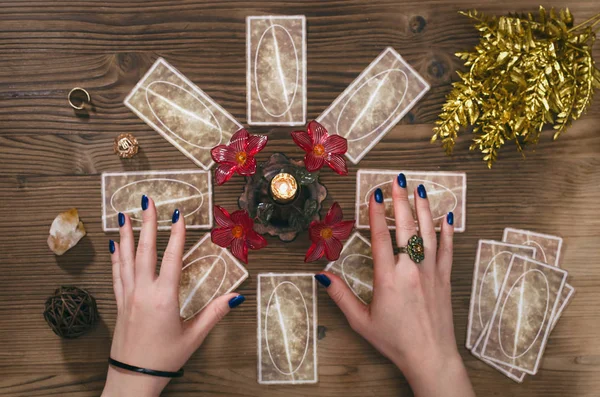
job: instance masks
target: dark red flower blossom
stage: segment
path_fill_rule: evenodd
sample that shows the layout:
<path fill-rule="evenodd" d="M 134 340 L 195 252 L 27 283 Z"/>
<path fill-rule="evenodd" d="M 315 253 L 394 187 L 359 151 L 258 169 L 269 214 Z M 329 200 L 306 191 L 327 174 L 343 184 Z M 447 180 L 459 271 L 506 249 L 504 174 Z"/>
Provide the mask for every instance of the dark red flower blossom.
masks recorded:
<path fill-rule="evenodd" d="M 309 228 L 309 235 L 313 243 L 306 253 L 305 262 L 311 262 L 319 259 L 325 255 L 329 261 L 334 261 L 339 258 L 342 248 L 342 241 L 348 238 L 353 228 L 354 220 L 348 221 L 343 221 L 343 214 L 341 208 L 336 201 L 329 210 L 324 221 L 313 221 Z"/>
<path fill-rule="evenodd" d="M 222 207 L 215 205 L 214 210 L 215 221 L 220 227 L 214 228 L 211 232 L 211 239 L 213 243 L 225 248 L 231 247 L 231 251 L 234 256 L 247 264 L 248 260 L 248 249 L 257 250 L 266 247 L 267 243 L 265 239 L 253 229 L 255 223 L 250 217 L 247 211 L 243 210 L 234 211 L 231 215 Z"/>
<path fill-rule="evenodd" d="M 254 156 L 260 152 L 265 146 L 268 140 L 268 136 L 258 135 L 250 135 L 246 129 L 241 129 L 231 136 L 229 145 L 218 145 L 211 150 L 211 155 L 214 161 L 219 164 L 215 172 L 215 178 L 218 185 L 222 185 L 230 179 L 236 171 L 241 176 L 252 176 L 256 171 L 257 166 Z"/>
<path fill-rule="evenodd" d="M 295 143 L 306 152 L 304 160 L 305 166 L 310 173 L 321 169 L 325 163 L 337 173 L 341 175 L 347 175 L 348 171 L 344 155 L 347 150 L 347 140 L 339 135 L 329 135 L 326 129 L 319 123 L 313 120 L 307 125 L 307 132 L 303 131 L 295 131 L 291 133 Z"/>

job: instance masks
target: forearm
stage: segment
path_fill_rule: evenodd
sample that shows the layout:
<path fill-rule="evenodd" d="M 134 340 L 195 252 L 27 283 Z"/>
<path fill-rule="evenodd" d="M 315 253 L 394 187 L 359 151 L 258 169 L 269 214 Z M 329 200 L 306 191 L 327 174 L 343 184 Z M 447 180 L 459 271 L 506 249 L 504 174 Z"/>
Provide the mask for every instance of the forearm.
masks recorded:
<path fill-rule="evenodd" d="M 475 397 L 471 383 L 461 358 L 458 353 L 452 357 L 443 360 L 431 357 L 424 357 L 417 363 L 405 368 L 399 367 L 405 376 L 411 387 L 416 397 L 435 397 L 439 396 L 448 397 Z"/>
<path fill-rule="evenodd" d="M 101 397 L 143 396 L 146 397 L 158 397 L 164 388 L 168 383 L 170 379 L 157 377 L 109 367 L 106 383 Z"/>

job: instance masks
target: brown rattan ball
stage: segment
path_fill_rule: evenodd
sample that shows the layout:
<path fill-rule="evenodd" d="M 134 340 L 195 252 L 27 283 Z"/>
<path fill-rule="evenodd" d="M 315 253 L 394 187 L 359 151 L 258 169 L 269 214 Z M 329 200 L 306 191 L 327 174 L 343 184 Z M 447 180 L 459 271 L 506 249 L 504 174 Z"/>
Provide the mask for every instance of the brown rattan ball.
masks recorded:
<path fill-rule="evenodd" d="M 46 321 L 55 334 L 63 338 L 77 338 L 92 328 L 98 317 L 97 306 L 94 298 L 88 291 L 72 286 L 63 286 L 55 290 L 55 294 L 47 299 L 45 304 L 44 317 Z"/>

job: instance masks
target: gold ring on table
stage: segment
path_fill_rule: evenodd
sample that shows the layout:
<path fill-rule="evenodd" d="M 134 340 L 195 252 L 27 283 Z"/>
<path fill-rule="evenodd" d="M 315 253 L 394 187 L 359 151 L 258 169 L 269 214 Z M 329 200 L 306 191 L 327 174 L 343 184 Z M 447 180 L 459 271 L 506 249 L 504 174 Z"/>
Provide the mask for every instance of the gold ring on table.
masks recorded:
<path fill-rule="evenodd" d="M 402 246 L 394 249 L 394 254 L 397 255 L 402 253 L 406 253 L 413 262 L 417 264 L 423 261 L 425 257 L 424 254 L 424 249 L 423 242 L 422 238 L 415 234 L 409 239 L 406 246 Z"/>
<path fill-rule="evenodd" d="M 83 110 L 87 104 L 91 102 L 91 98 L 89 93 L 84 89 L 80 87 L 75 87 L 69 92 L 68 97 L 68 101 L 71 107 L 76 110 Z M 77 105 L 72 101 L 72 96 L 77 93 L 80 92 L 84 93 L 87 99 L 88 100 L 83 100 L 82 99 L 81 104 Z"/>

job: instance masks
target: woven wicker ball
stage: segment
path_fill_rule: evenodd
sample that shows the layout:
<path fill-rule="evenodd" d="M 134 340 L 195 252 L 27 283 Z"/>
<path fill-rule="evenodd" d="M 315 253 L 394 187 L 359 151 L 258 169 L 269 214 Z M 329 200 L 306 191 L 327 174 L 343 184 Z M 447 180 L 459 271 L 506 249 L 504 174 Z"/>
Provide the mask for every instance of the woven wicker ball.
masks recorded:
<path fill-rule="evenodd" d="M 68 286 L 63 286 L 55 290 L 55 294 L 47 299 L 45 304 L 44 317 L 46 321 L 55 334 L 63 338 L 77 338 L 92 328 L 98 317 L 96 302 L 93 296 L 85 290 L 76 287 Z"/>

